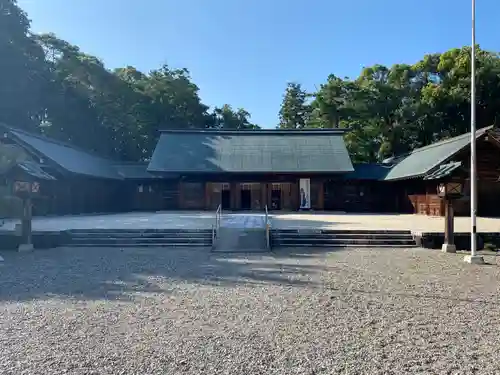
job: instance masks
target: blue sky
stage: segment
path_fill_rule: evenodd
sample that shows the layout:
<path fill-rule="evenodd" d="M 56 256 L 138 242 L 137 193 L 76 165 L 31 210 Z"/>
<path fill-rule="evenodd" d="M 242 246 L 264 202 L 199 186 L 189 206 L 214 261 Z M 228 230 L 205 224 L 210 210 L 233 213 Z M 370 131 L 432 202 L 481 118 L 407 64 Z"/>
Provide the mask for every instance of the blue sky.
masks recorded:
<path fill-rule="evenodd" d="M 166 63 L 173 67 L 187 67 L 199 88 L 202 99 L 208 105 L 231 104 L 234 108 L 243 107 L 251 113 L 254 122 L 264 127 L 273 127 L 277 125 L 279 108 L 286 82 L 297 81 L 310 90 L 324 81 L 331 72 L 339 76 L 357 76 L 363 67 L 375 64 L 414 63 L 426 53 L 438 52 L 470 43 L 470 0 L 312 0 L 308 1 L 288 0 L 63 0 L 18 0 L 19 5 L 27 12 L 32 21 L 32 29 L 36 32 L 52 32 L 103 60 L 109 68 L 131 65 L 146 72 Z M 500 11 L 500 0 L 477 0 L 477 42 L 485 49 L 500 50 L 498 15 Z"/>

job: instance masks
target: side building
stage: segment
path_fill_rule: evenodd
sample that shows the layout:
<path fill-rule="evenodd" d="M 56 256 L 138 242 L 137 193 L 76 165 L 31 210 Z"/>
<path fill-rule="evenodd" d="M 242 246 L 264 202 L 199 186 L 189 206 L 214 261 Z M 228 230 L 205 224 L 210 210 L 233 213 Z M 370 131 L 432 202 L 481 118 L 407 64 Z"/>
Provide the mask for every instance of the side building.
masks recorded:
<path fill-rule="evenodd" d="M 40 191 L 34 203 L 33 212 L 36 215 L 59 215 L 124 212 L 142 208 L 146 206 L 135 193 L 139 186 L 149 184 L 157 178 L 146 171 L 147 164 L 142 163 L 122 163 L 103 158 L 92 153 L 53 139 L 0 124 L 0 142 L 3 148 L 10 151 L 5 164 L 11 165 L 10 171 L 4 171 L 3 188 L 4 193 L 12 191 L 13 179 L 28 176 L 38 182 Z M 16 201 L 10 197 L 4 197 L 4 201 Z M 7 214 L 17 210 L 7 210 Z M 1 215 L 7 215 L 4 211 Z"/>

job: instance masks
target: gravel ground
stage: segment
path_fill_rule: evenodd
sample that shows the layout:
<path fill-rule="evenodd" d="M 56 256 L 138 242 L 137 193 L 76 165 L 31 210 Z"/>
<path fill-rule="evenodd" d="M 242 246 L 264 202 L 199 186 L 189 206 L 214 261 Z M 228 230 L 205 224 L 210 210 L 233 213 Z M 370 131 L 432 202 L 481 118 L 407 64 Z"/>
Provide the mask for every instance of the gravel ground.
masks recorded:
<path fill-rule="evenodd" d="M 500 374 L 500 311 L 498 297 L 500 263 L 495 256 L 487 257 L 490 266 L 474 266 L 463 264 L 461 256 L 420 249 L 396 250 L 354 250 L 308 253 L 285 251 L 272 255 L 210 254 L 202 250 L 133 249 L 77 249 L 63 248 L 26 254 L 2 253 L 6 261 L 0 268 L 0 374 L 355 374 Z"/>

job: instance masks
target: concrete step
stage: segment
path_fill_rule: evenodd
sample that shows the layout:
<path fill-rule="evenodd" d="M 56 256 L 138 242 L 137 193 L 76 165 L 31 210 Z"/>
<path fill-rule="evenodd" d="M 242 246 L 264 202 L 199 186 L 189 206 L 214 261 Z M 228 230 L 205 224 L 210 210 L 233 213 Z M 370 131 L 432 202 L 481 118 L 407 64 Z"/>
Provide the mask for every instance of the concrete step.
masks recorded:
<path fill-rule="evenodd" d="M 311 246 L 334 245 L 360 245 L 362 244 L 371 245 L 375 247 L 382 245 L 415 245 L 415 241 L 411 240 L 350 240 L 332 240 L 326 239 L 322 241 L 313 241 L 309 239 L 305 238 L 299 241 L 295 240 L 272 240 L 272 246 L 291 246 L 300 245 L 305 243 Z"/>
<path fill-rule="evenodd" d="M 415 243 L 411 244 L 395 244 L 391 245 L 381 244 L 376 245 L 370 244 L 319 244 L 303 243 L 298 244 L 289 244 L 277 246 L 274 246 L 274 248 L 278 248 L 282 247 L 287 248 L 298 248 L 302 247 L 309 248 L 412 248 L 419 247 Z"/>
<path fill-rule="evenodd" d="M 205 234 L 212 233 L 212 229 L 180 229 L 173 228 L 169 229 L 73 229 L 66 232 L 72 235 L 81 235 L 104 234 L 110 234 L 133 235 L 146 235 L 163 234 L 165 235 L 170 234 L 174 235 L 181 234 Z"/>
<path fill-rule="evenodd" d="M 100 238 L 96 237 L 92 238 L 85 238 L 75 237 L 70 240 L 72 244 L 86 243 L 105 244 L 111 244 L 115 243 L 126 244 L 149 243 L 153 244 L 172 243 L 176 244 L 191 243 L 207 243 L 211 244 L 211 238 L 183 238 L 181 237 L 173 239 L 165 238 L 111 238 L 113 237 Z"/>
<path fill-rule="evenodd" d="M 370 238 L 360 237 L 342 238 L 326 236 L 322 237 L 310 237 L 306 236 L 300 237 L 277 237 L 271 236 L 271 241 L 295 241 L 299 242 L 305 240 L 313 242 L 360 242 L 376 242 L 395 241 L 399 241 L 403 242 L 408 241 L 415 241 L 412 237 L 403 238 L 399 238 L 383 237 L 385 238 L 369 237 Z"/>
<path fill-rule="evenodd" d="M 248 249 L 240 249 L 236 248 L 232 249 L 224 248 L 226 249 L 218 249 L 216 248 L 211 251 L 214 253 L 246 253 L 252 253 L 250 254 L 259 253 L 269 253 L 269 250 L 264 248 Z"/>
<path fill-rule="evenodd" d="M 148 243 L 136 243 L 132 244 L 130 243 L 126 244 L 122 243 L 112 243 L 106 244 L 94 243 L 91 242 L 87 243 L 79 243 L 67 244 L 67 246 L 78 247 L 125 247 L 123 248 L 132 247 L 170 247 L 168 248 L 177 247 L 211 247 L 211 242 L 210 244 L 204 243 Z"/>
<path fill-rule="evenodd" d="M 242 228 L 220 227 L 217 238 L 213 251 L 218 252 L 264 252 L 269 250 L 266 247 L 266 233 L 264 228 Z"/>
<path fill-rule="evenodd" d="M 272 247 L 413 247 L 417 245 L 410 231 L 360 230 L 294 230 L 296 229 L 284 230 L 271 230 L 271 243 Z"/>
<path fill-rule="evenodd" d="M 289 239 L 296 238 L 309 238 L 320 239 L 324 238 L 347 239 L 357 239 L 361 238 L 366 239 L 399 239 L 404 240 L 408 239 L 413 240 L 413 236 L 410 234 L 392 234 L 388 233 L 376 234 L 370 234 L 348 233 L 324 234 L 319 234 L 311 233 L 313 234 L 288 233 L 272 232 L 271 234 L 273 238 L 285 238 Z"/>
<path fill-rule="evenodd" d="M 331 229 L 319 229 L 309 228 L 287 229 L 277 229 L 275 228 L 271 230 L 274 233 L 285 233 L 314 234 L 353 234 L 360 235 L 367 234 L 365 235 L 374 234 L 390 234 L 399 235 L 404 234 L 411 235 L 411 230 L 365 230 Z"/>
<path fill-rule="evenodd" d="M 165 229 L 157 230 L 158 229 L 135 230 L 92 229 L 68 230 L 68 240 L 66 244 L 71 246 L 88 247 L 142 247 L 146 246 L 165 247 L 179 247 L 198 246 L 208 247 L 212 246 L 212 229 L 194 230 Z"/>
<path fill-rule="evenodd" d="M 141 233 L 79 233 L 75 234 L 75 233 L 70 234 L 71 238 L 86 238 L 84 239 L 93 238 L 120 238 L 124 239 L 131 238 L 156 239 L 172 239 L 174 240 L 178 238 L 211 238 L 213 233 L 208 233 Z"/>

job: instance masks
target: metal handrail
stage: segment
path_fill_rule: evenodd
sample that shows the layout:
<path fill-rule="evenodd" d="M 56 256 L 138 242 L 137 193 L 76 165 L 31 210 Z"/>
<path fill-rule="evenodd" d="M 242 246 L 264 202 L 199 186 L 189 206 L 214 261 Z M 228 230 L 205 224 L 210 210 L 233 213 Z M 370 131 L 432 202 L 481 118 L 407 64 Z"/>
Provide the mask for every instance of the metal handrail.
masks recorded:
<path fill-rule="evenodd" d="M 212 226 L 212 244 L 215 245 L 216 238 L 220 228 L 222 212 L 222 208 L 221 204 L 219 204 L 215 213 L 215 225 Z"/>
<path fill-rule="evenodd" d="M 269 250 L 271 246 L 270 241 L 270 227 L 269 214 L 267 205 L 265 205 L 265 223 L 266 229 L 265 227 L 266 235 L 266 248 Z"/>

